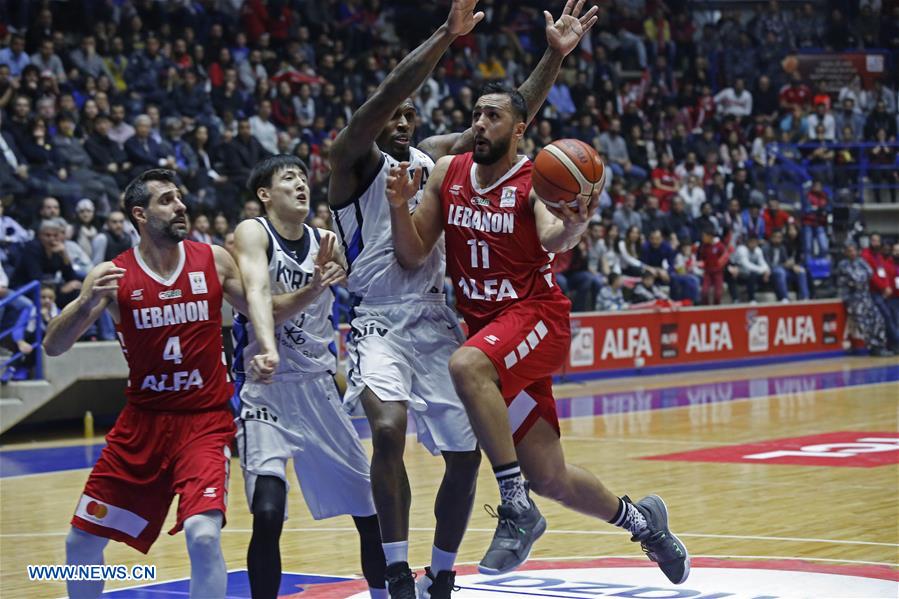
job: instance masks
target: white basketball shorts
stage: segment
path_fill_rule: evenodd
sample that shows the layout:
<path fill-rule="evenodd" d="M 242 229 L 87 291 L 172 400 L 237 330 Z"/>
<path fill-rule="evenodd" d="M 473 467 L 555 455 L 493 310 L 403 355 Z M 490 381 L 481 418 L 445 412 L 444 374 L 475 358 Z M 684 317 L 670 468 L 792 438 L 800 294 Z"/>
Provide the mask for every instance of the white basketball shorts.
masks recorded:
<path fill-rule="evenodd" d="M 300 375 L 281 378 L 269 384 L 245 382 L 240 391 L 241 406 L 238 421 L 237 443 L 244 475 L 247 499 L 251 509 L 256 478 L 261 475 L 274 476 L 284 480 L 289 489 L 285 464 L 291 458 L 304 498 L 313 517 L 318 520 L 344 514 L 355 516 L 370 516 L 376 512 L 371 495 L 369 460 L 348 415 L 343 409 L 336 384 L 329 373 L 316 375 Z"/>
<path fill-rule="evenodd" d="M 436 456 L 442 451 L 458 452 L 475 450 L 477 443 L 463 404 L 456 394 L 449 374 L 448 363 L 451 355 L 465 340 L 455 314 L 446 306 L 443 294 L 428 294 L 374 301 L 365 300 L 355 310 L 348 348 L 349 361 L 344 401 L 349 411 L 359 414 L 361 393 L 366 386 L 382 401 L 407 401 L 418 432 L 418 441 Z"/>

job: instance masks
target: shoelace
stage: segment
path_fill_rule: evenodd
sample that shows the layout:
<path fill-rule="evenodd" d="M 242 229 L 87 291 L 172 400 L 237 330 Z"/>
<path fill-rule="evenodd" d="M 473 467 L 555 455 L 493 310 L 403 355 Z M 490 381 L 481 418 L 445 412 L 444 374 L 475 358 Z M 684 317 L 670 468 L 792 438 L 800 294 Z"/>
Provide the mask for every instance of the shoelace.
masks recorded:
<path fill-rule="evenodd" d="M 433 576 L 430 568 L 426 568 L 426 573 L 427 577 L 431 579 L 432 585 L 436 583 L 436 576 Z M 453 592 L 459 592 L 462 588 L 452 583 L 451 588 Z M 453 577 L 453 582 L 455 579 Z"/>
<path fill-rule="evenodd" d="M 385 580 L 388 584 L 392 584 L 401 581 L 405 576 L 402 574 L 392 577 L 385 574 Z M 417 572 L 411 570 L 411 577 L 414 581 L 417 577 Z"/>
<path fill-rule="evenodd" d="M 489 516 L 498 520 L 497 528 L 503 527 L 509 532 L 509 537 L 514 538 L 518 537 L 519 529 L 513 520 L 500 516 L 491 504 L 485 504 L 484 507 Z"/>
<path fill-rule="evenodd" d="M 667 535 L 664 531 L 656 531 L 651 534 L 648 530 L 640 535 L 631 538 L 634 542 L 640 540 L 641 548 L 646 555 L 653 561 L 658 561 L 658 555 L 655 550 L 655 546 L 666 539 Z"/>

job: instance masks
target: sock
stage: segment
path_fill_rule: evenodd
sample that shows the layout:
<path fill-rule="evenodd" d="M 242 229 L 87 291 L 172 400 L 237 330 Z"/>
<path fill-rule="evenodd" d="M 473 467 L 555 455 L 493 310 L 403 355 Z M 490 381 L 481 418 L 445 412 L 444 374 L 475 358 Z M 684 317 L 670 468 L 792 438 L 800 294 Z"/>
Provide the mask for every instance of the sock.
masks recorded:
<path fill-rule="evenodd" d="M 432 547 L 432 555 L 430 567 L 435 578 L 440 571 L 452 571 L 457 554 L 454 552 L 452 553 L 439 549 L 436 545 Z"/>
<path fill-rule="evenodd" d="M 614 525 L 629 531 L 632 535 L 636 536 L 645 530 L 648 526 L 645 518 L 633 504 L 629 502 L 619 498 L 619 507 L 615 517 L 609 522 Z"/>
<path fill-rule="evenodd" d="M 499 486 L 501 501 L 505 503 L 510 503 L 520 510 L 526 510 L 530 509 L 530 505 L 525 484 L 518 462 L 511 463 L 493 468 Z"/>
<path fill-rule="evenodd" d="M 389 599 L 389 595 L 386 588 L 377 588 L 369 587 L 369 593 L 371 599 Z"/>
<path fill-rule="evenodd" d="M 386 558 L 386 562 L 388 566 L 398 562 L 408 562 L 408 540 L 402 541 L 387 543 L 382 543 L 383 550 Z"/>

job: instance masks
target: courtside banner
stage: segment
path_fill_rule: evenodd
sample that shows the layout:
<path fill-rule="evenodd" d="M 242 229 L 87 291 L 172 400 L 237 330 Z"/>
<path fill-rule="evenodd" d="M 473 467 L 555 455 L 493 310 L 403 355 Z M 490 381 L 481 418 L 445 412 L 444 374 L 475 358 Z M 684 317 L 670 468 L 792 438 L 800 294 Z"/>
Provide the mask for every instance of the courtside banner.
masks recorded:
<path fill-rule="evenodd" d="M 622 312 L 573 314 L 571 318 L 572 332 L 571 349 L 565 374 L 709 362 L 730 361 L 816 353 L 841 350 L 845 323 L 845 311 L 841 301 L 827 300 L 785 304 L 671 308 Z"/>
<path fill-rule="evenodd" d="M 666 308 L 612 312 L 574 313 L 570 317 L 572 335 L 571 348 L 565 366 L 557 374 L 562 375 L 644 368 L 654 368 L 710 362 L 724 362 L 840 351 L 843 347 L 845 308 L 840 300 L 820 300 L 785 304 Z M 341 324 L 339 336 L 339 356 L 342 361 L 346 359 L 346 340 L 350 326 Z"/>

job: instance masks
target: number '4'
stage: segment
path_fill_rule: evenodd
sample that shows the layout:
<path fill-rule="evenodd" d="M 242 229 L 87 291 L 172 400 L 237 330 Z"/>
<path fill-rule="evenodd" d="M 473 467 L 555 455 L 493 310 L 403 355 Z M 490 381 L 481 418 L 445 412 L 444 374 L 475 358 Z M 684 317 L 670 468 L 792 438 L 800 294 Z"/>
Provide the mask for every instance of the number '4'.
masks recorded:
<path fill-rule="evenodd" d="M 168 338 L 165 347 L 163 357 L 166 360 L 172 360 L 176 364 L 182 364 L 182 352 L 180 342 L 180 337 L 176 336 Z"/>

